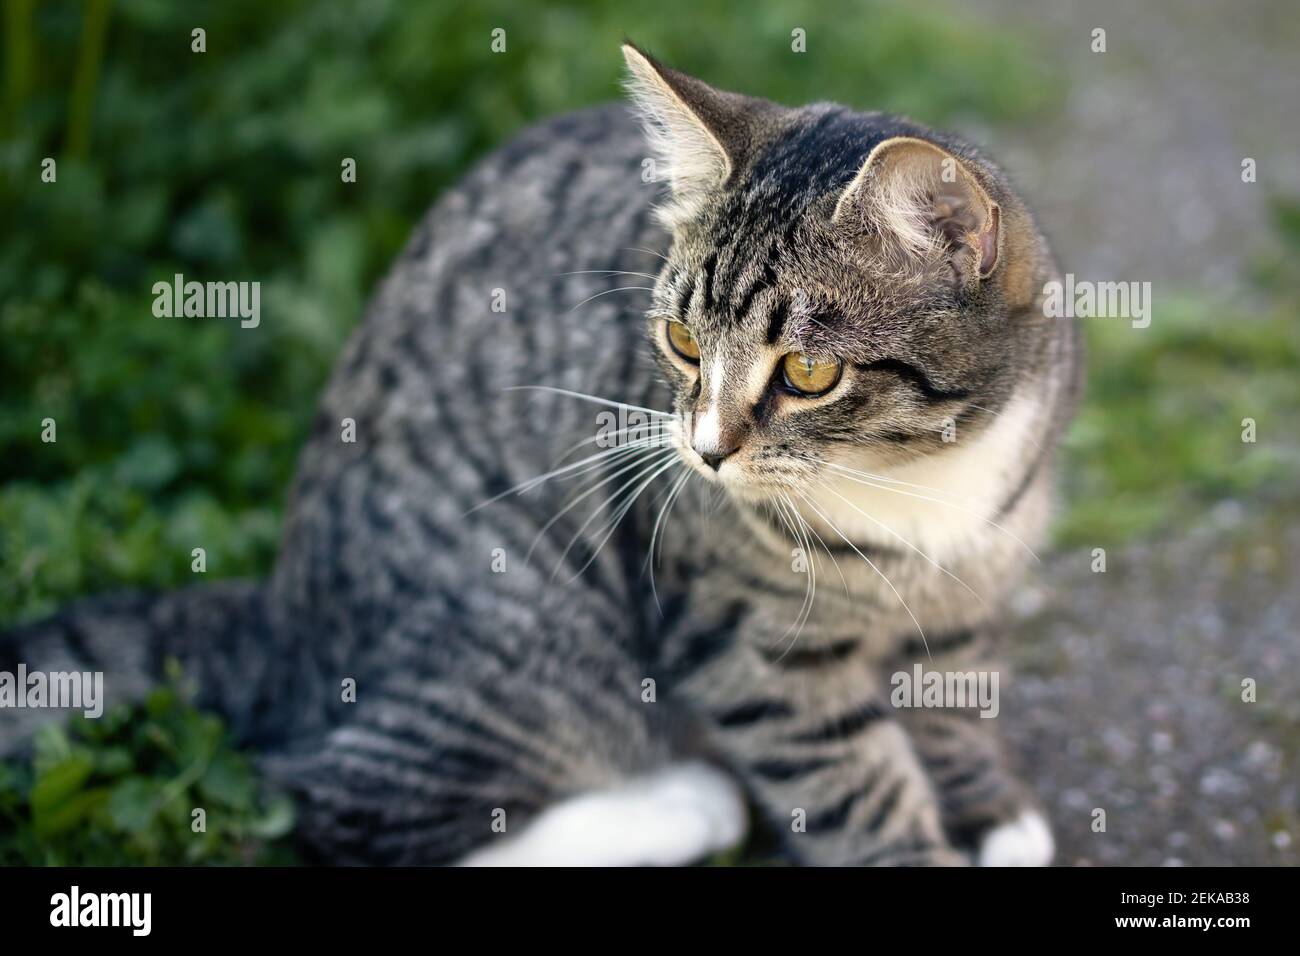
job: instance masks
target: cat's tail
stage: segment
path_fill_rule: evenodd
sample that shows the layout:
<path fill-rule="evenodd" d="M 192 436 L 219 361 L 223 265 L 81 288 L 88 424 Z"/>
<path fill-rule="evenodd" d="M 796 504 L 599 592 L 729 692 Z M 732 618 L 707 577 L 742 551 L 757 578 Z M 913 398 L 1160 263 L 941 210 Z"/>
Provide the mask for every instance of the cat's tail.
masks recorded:
<path fill-rule="evenodd" d="M 72 713 L 101 714 L 117 704 L 138 700 L 165 675 L 169 660 L 178 661 L 184 682 L 194 687 L 196 705 L 221 712 L 241 741 L 255 739 L 271 713 L 277 687 L 270 670 L 283 652 L 274 639 L 264 584 L 236 581 L 197 586 L 170 593 L 121 593 L 80 600 L 52 616 L 0 634 L 0 756 L 21 749 L 40 723 L 67 718 Z"/>

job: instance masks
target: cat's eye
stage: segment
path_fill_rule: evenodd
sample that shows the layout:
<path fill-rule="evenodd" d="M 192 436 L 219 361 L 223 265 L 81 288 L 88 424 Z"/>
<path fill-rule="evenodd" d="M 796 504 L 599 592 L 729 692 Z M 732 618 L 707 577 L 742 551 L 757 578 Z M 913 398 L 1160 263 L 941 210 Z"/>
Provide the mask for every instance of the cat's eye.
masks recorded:
<path fill-rule="evenodd" d="M 814 396 L 822 394 L 833 388 L 840 378 L 842 364 L 839 360 L 819 361 L 803 353 L 789 353 L 782 361 L 782 372 L 785 385 L 789 388 L 806 396 Z"/>
<path fill-rule="evenodd" d="M 690 331 L 683 323 L 670 320 L 667 324 L 667 337 L 672 348 L 684 359 L 691 362 L 699 362 L 700 352 L 697 342 Z"/>

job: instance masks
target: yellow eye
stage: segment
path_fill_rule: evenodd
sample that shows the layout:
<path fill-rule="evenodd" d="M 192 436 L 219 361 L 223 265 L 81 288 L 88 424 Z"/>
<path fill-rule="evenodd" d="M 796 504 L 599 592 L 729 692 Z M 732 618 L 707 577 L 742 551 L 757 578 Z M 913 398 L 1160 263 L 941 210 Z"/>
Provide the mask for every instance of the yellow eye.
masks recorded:
<path fill-rule="evenodd" d="M 843 364 L 837 360 L 824 362 L 815 360 L 803 353 L 790 353 L 783 358 L 782 367 L 785 384 L 790 388 L 804 395 L 819 395 L 828 391 L 838 382 Z"/>
<path fill-rule="evenodd" d="M 691 332 L 680 322 L 670 320 L 667 324 L 667 335 L 672 348 L 683 358 L 692 362 L 698 362 L 700 355 L 700 350 Z"/>

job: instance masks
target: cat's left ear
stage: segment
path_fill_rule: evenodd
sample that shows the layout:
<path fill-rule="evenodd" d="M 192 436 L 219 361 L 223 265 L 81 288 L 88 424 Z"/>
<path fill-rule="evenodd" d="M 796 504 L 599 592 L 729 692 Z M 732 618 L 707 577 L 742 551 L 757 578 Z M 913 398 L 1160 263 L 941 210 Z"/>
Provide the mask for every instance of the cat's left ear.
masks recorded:
<path fill-rule="evenodd" d="M 708 196 L 723 185 L 742 161 L 750 136 L 747 109 L 749 98 L 714 88 L 700 80 L 660 64 L 631 43 L 624 43 L 622 50 L 628 69 L 626 89 L 643 118 L 647 137 L 657 165 L 656 177 L 670 182 L 674 203 L 660 212 L 670 226 L 694 216 Z"/>
<path fill-rule="evenodd" d="M 839 198 L 832 219 L 837 222 L 858 215 L 867 227 L 892 239 L 907 254 L 923 258 L 938 254 L 946 255 L 956 277 L 963 282 L 988 278 L 999 265 L 1001 241 L 1000 208 L 964 161 L 938 145 L 914 137 L 895 137 L 883 141 L 872 150 L 855 178 Z"/>

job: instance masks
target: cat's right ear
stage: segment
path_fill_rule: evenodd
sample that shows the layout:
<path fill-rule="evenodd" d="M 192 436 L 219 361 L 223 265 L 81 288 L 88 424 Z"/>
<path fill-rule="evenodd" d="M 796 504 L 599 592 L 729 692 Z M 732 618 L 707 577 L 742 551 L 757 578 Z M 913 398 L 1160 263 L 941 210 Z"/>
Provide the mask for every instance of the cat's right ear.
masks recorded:
<path fill-rule="evenodd" d="M 906 253 L 919 259 L 943 254 L 958 281 L 974 283 L 989 277 L 998 265 L 1002 242 L 1001 211 L 970 165 L 940 145 L 908 135 L 886 139 L 873 148 L 856 176 L 840 196 L 831 220 L 864 223 L 894 242 Z"/>
<path fill-rule="evenodd" d="M 729 179 L 749 139 L 742 96 L 714 89 L 700 80 L 660 64 L 629 41 L 621 47 L 628 70 L 626 90 L 642 117 L 648 142 L 654 154 L 656 179 L 667 179 L 672 189 L 672 204 L 659 210 L 660 216 L 670 228 L 695 216 L 706 199 Z"/>

